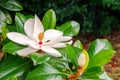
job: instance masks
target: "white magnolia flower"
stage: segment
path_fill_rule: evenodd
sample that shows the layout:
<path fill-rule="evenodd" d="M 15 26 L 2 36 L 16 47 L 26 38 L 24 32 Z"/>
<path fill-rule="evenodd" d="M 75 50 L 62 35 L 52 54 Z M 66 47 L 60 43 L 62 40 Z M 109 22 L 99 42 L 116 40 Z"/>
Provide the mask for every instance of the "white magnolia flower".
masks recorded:
<path fill-rule="evenodd" d="M 60 31 L 52 29 L 46 30 L 44 33 L 44 29 L 42 24 L 40 20 L 37 16 L 36 14 L 34 19 L 28 19 L 25 23 L 24 28 L 24 32 L 25 30 L 26 35 L 19 33 L 15 32 L 11 32 L 7 34 L 7 37 L 11 40 L 19 44 L 23 45 L 27 45 L 28 47 L 17 51 L 17 54 L 21 56 L 25 56 L 23 57 L 30 55 L 28 54 L 36 52 L 40 50 L 44 51 L 44 52 L 56 57 L 60 57 L 62 55 L 55 49 L 53 48 L 62 48 L 66 46 L 67 45 L 65 45 L 68 40 L 69 42 L 67 43 L 71 44 L 72 42 L 70 41 L 72 37 L 68 36 L 63 36 L 63 33 Z"/>

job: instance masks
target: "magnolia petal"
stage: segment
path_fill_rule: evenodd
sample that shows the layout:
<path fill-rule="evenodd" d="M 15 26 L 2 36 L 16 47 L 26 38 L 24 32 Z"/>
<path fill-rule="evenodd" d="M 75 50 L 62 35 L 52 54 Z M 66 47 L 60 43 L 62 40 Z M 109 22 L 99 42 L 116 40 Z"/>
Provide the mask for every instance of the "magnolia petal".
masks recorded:
<path fill-rule="evenodd" d="M 24 30 L 26 34 L 29 38 L 34 39 L 33 37 L 34 25 L 34 19 L 29 19 L 25 22 L 24 29 Z"/>
<path fill-rule="evenodd" d="M 34 30 L 33 35 L 37 42 L 38 41 L 39 41 L 38 37 L 40 33 L 43 33 L 44 31 L 43 25 L 42 24 L 40 20 L 37 15 L 35 15 L 35 19 Z"/>
<path fill-rule="evenodd" d="M 68 36 L 63 36 L 59 38 L 58 41 L 59 42 L 63 42 L 68 41 L 72 39 L 72 37 Z"/>
<path fill-rule="evenodd" d="M 29 46 L 36 49 L 40 49 L 40 45 L 36 42 L 34 41 L 30 41 L 29 43 L 28 41 L 28 46 Z"/>
<path fill-rule="evenodd" d="M 62 55 L 55 49 L 51 47 L 47 46 L 43 46 L 42 45 L 41 50 L 45 51 L 44 52 L 56 57 L 61 57 Z"/>
<path fill-rule="evenodd" d="M 73 38 L 69 36 L 61 36 L 57 38 L 56 36 L 56 40 L 54 37 L 54 40 L 50 40 L 50 42 L 45 42 L 45 45 L 52 45 L 58 43 L 65 43 L 71 40 Z"/>
<path fill-rule="evenodd" d="M 55 48 L 62 48 L 66 47 L 66 44 L 70 44 L 70 46 L 73 42 L 72 39 L 71 41 L 63 43 L 55 43 L 52 45 L 48 45 Z"/>
<path fill-rule="evenodd" d="M 39 50 L 29 47 L 22 49 L 17 51 L 17 53 L 20 57 L 21 56 L 25 57 L 32 53 L 37 52 Z"/>
<path fill-rule="evenodd" d="M 54 47 L 55 48 L 59 48 L 66 47 L 66 44 L 72 44 L 74 42 L 70 39 L 73 37 L 68 37 L 70 36 L 66 37 L 68 36 L 62 37 L 64 36 L 61 37 L 54 40 L 52 40 L 49 42 L 44 42 L 44 44 L 42 45 L 47 46 Z"/>
<path fill-rule="evenodd" d="M 14 42 L 19 43 L 17 44 L 28 45 L 28 42 L 32 41 L 26 36 L 22 34 L 15 32 L 11 32 L 7 34 L 7 37 Z"/>
<path fill-rule="evenodd" d="M 44 42 L 56 40 L 57 39 L 63 35 L 63 32 L 57 30 L 51 29 L 47 30 L 44 32 L 44 39 L 43 40 Z"/>
<path fill-rule="evenodd" d="M 57 48 L 61 48 L 66 47 L 65 43 L 57 43 L 51 46 L 52 47 Z"/>

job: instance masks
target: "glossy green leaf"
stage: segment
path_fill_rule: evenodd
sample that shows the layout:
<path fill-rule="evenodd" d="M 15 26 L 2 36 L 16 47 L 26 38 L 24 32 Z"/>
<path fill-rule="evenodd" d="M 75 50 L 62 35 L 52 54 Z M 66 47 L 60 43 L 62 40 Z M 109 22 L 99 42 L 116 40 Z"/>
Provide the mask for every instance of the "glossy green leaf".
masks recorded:
<path fill-rule="evenodd" d="M 52 56 L 48 63 L 55 67 L 56 68 L 60 71 L 62 72 L 67 70 L 68 68 L 69 70 L 69 66 L 68 62 L 69 62 L 67 57 L 66 50 L 65 48 L 59 48 L 61 49 L 57 49 L 62 55 L 62 57 L 57 57 L 59 58 L 53 57 Z"/>
<path fill-rule="evenodd" d="M 13 42 L 10 42 L 6 44 L 3 46 L 3 49 L 4 51 L 9 53 L 15 55 L 18 50 L 25 48 L 25 46 L 21 45 L 18 44 Z"/>
<path fill-rule="evenodd" d="M 0 11 L 0 19 L 1 21 L 5 21 L 6 19 L 6 17 L 3 11 L 1 9 Z"/>
<path fill-rule="evenodd" d="M 63 32 L 65 34 L 63 35 L 70 36 L 75 36 L 79 33 L 80 29 L 80 24 L 78 22 L 74 21 L 71 21 L 67 22 L 63 24 L 62 25 L 57 27 L 57 29 Z"/>
<path fill-rule="evenodd" d="M 53 28 L 55 28 L 56 22 L 56 17 L 55 13 L 53 9 L 51 9 L 47 11 L 44 16 L 42 20 L 42 24 L 43 24 L 45 30 Z"/>
<path fill-rule="evenodd" d="M 15 11 L 19 11 L 23 9 L 21 4 L 16 0 L 7 0 L 9 1 L 1 2 L 0 4 L 2 7 L 8 10 Z"/>
<path fill-rule="evenodd" d="M 19 13 L 16 13 L 15 18 L 15 23 L 17 28 L 17 32 L 22 33 L 24 33 L 24 24 L 26 20 L 26 18 L 23 14 Z"/>
<path fill-rule="evenodd" d="M 60 59 L 56 58 L 51 58 L 48 63 L 60 71 L 63 72 L 68 70 L 69 73 L 70 71 L 69 70 L 69 66 L 68 61 L 67 61 L 63 58 L 58 58 Z"/>
<path fill-rule="evenodd" d="M 110 76 L 109 77 L 105 71 L 104 73 L 103 73 L 99 76 L 101 80 L 113 80 Z"/>
<path fill-rule="evenodd" d="M 3 27 L 2 28 L 2 36 L 4 40 L 7 36 L 8 31 L 9 32 L 7 28 Z"/>
<path fill-rule="evenodd" d="M 25 80 L 63 80 L 66 75 L 67 74 L 65 74 L 61 72 L 60 72 L 49 64 L 40 64 L 39 66 L 32 71 L 27 75 L 27 79 Z"/>
<path fill-rule="evenodd" d="M 2 31 L 2 27 L 5 27 L 7 24 L 6 17 L 3 11 L 1 9 L 0 12 L 0 34 Z"/>
<path fill-rule="evenodd" d="M 48 61 L 48 63 L 59 70 L 59 71 L 63 72 L 69 69 L 69 66 L 67 58 L 66 49 L 64 48 L 59 48 L 61 49 L 57 49 L 62 55 L 62 57 L 57 57 L 59 58 L 54 57 L 50 57 L 52 58 Z"/>
<path fill-rule="evenodd" d="M 32 65 L 32 63 L 30 62 L 31 61 L 25 58 L 22 58 L 18 56 L 10 56 L 12 55 L 8 56 L 3 60 L 0 62 L 0 79 L 3 80 L 8 80 L 12 77 L 11 76 L 17 75 L 15 76 L 20 76 L 27 71 L 29 71 L 29 70 Z"/>
<path fill-rule="evenodd" d="M 109 49 L 113 50 L 113 48 L 110 42 L 106 39 L 98 39 L 92 42 L 88 51 L 90 58 L 94 57 L 94 56 L 100 52 L 100 51 Z"/>
<path fill-rule="evenodd" d="M 78 60 L 76 52 L 75 52 L 73 47 L 68 44 L 66 46 L 66 52 L 69 60 L 77 67 L 78 67 Z"/>
<path fill-rule="evenodd" d="M 100 66 L 100 67 L 105 65 L 109 60 L 110 62 L 110 60 L 115 52 L 115 51 L 111 49 L 106 49 L 108 50 L 102 50 L 93 57 L 90 59 L 88 67 L 90 68 L 91 67 Z"/>
<path fill-rule="evenodd" d="M 80 40 L 76 40 L 73 45 L 73 46 L 78 48 L 83 49 L 83 46 Z"/>
<path fill-rule="evenodd" d="M 50 61 L 50 56 L 46 54 L 32 53 L 34 54 L 30 54 L 30 56 L 34 64 L 35 65 L 36 65 L 47 62 L 49 59 Z"/>
<path fill-rule="evenodd" d="M 88 68 L 89 67 L 90 68 L 91 67 L 98 66 L 102 66 L 106 64 L 112 57 L 112 56 L 115 52 L 113 49 L 112 45 L 111 44 L 108 40 L 104 39 L 98 39 L 94 41 L 93 41 L 91 45 L 90 46 L 89 50 L 88 51 L 89 54 L 91 59 L 90 60 Z"/>
<path fill-rule="evenodd" d="M 98 75 L 102 73 L 104 71 L 100 68 L 102 67 L 94 67 L 90 68 L 86 71 L 84 72 L 82 76 L 87 76 L 94 75 Z"/>
<path fill-rule="evenodd" d="M 8 24 L 12 24 L 12 18 L 10 14 L 5 10 L 4 9 L 4 13 L 6 17 L 7 21 Z"/>

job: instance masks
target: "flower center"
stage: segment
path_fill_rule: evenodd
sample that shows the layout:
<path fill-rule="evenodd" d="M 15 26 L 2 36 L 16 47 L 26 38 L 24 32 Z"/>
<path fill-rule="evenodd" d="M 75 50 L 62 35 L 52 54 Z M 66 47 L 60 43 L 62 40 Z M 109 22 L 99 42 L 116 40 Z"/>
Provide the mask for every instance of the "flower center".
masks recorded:
<path fill-rule="evenodd" d="M 41 32 L 38 37 L 38 38 L 41 42 L 44 37 L 44 33 L 42 32 Z"/>
<path fill-rule="evenodd" d="M 39 45 L 42 45 L 42 41 L 41 42 L 40 40 Z"/>
<path fill-rule="evenodd" d="M 45 33 L 41 32 L 38 37 L 39 41 L 40 39 L 39 45 L 42 45 L 42 39 L 44 38 L 44 34 Z"/>

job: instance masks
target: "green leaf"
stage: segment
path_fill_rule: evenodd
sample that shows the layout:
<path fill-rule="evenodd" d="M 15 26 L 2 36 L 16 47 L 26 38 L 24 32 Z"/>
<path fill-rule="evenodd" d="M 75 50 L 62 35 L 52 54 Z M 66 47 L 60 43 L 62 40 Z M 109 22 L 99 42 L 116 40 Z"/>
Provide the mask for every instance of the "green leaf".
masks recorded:
<path fill-rule="evenodd" d="M 91 59 L 88 66 L 90 68 L 91 67 L 100 66 L 100 67 L 105 65 L 109 60 L 110 62 L 110 60 L 115 52 L 115 51 L 111 49 L 106 49 L 108 50 L 102 50 L 93 57 Z"/>
<path fill-rule="evenodd" d="M 8 0 L 8 1 L 0 3 L 0 5 L 4 8 L 8 10 L 15 11 L 19 11 L 23 9 L 21 4 L 16 0 Z"/>
<path fill-rule="evenodd" d="M 25 48 L 25 46 L 21 45 L 18 44 L 13 42 L 10 42 L 6 44 L 3 46 L 3 49 L 4 51 L 9 53 L 15 55 L 18 50 Z"/>
<path fill-rule="evenodd" d="M 104 73 L 103 73 L 99 76 L 101 80 L 113 80 L 110 76 L 109 77 L 105 71 Z"/>
<path fill-rule="evenodd" d="M 2 32 L 2 28 L 6 26 L 7 25 L 5 21 L 0 21 L 0 34 Z"/>
<path fill-rule="evenodd" d="M 4 9 L 4 13 L 6 17 L 6 19 L 8 24 L 12 24 L 12 18 L 10 14 L 5 10 Z"/>
<path fill-rule="evenodd" d="M 7 25 L 6 28 L 7 28 L 9 32 L 17 32 L 16 29 L 15 23 L 14 25 Z"/>
<path fill-rule="evenodd" d="M 19 80 L 26 80 L 26 79 L 28 72 L 31 72 L 29 71 L 26 72 L 16 78 Z M 33 67 L 34 69 L 34 66 Z"/>
<path fill-rule="evenodd" d="M 100 68 L 102 67 L 93 67 L 91 68 L 90 68 L 81 75 L 83 76 L 87 76 L 94 75 L 98 75 L 102 73 L 104 71 Z"/>
<path fill-rule="evenodd" d="M 2 28 L 6 26 L 7 25 L 6 22 L 0 21 L 0 34 L 2 32 Z"/>
<path fill-rule="evenodd" d="M 32 71 L 27 75 L 27 79 L 25 80 L 49 80 L 47 79 L 52 80 L 63 80 L 66 75 L 67 74 L 65 74 L 61 72 L 60 72 L 49 64 L 40 64 L 39 66 Z"/>
<path fill-rule="evenodd" d="M 12 77 L 11 76 L 17 75 L 15 76 L 20 76 L 27 71 L 29 71 L 29 70 L 32 65 L 32 63 L 30 62 L 31 61 L 25 58 L 22 58 L 18 56 L 14 56 L 8 55 L 7 57 L 0 62 L 0 79 L 3 80 L 8 80 Z"/>
<path fill-rule="evenodd" d="M 12 78 L 11 76 L 9 80 L 18 80 L 17 77 L 18 76 L 12 76 Z"/>
<path fill-rule="evenodd" d="M 101 66 L 105 65 L 111 58 L 112 56 L 115 52 L 113 49 L 112 45 L 111 44 L 108 40 L 104 39 L 98 39 L 94 41 L 93 41 L 91 45 L 90 46 L 89 50 L 88 51 L 89 54 L 91 59 L 90 60 L 88 68 L 89 67 L 90 69 L 90 67 Z"/>
<path fill-rule="evenodd" d="M 96 75 L 91 75 L 89 76 L 83 76 L 85 77 L 78 79 L 81 80 L 102 80 Z"/>
<path fill-rule="evenodd" d="M 53 57 L 52 56 L 48 63 L 59 70 L 59 71 L 63 72 L 64 71 L 69 70 L 69 65 L 68 62 L 69 62 L 67 56 L 66 52 L 66 48 L 58 48 L 60 49 L 56 49 L 62 54 L 62 57 L 57 57 L 59 58 Z M 69 72 L 70 72 L 71 71 L 69 71 Z"/>
<path fill-rule="evenodd" d="M 66 50 L 68 58 L 76 67 L 77 69 L 78 65 L 78 60 L 76 52 L 75 52 L 73 47 L 68 44 L 66 46 Z"/>
<path fill-rule="evenodd" d="M 35 17 L 32 15 L 26 15 L 26 17 L 25 15 L 26 19 L 33 18 Z"/>
<path fill-rule="evenodd" d="M 73 45 L 73 46 L 78 48 L 83 49 L 83 46 L 80 40 L 76 40 L 74 44 Z"/>
<path fill-rule="evenodd" d="M 50 56 L 46 54 L 32 53 L 34 54 L 30 54 L 30 56 L 34 64 L 35 65 L 36 65 L 47 62 L 49 59 L 50 61 Z"/>
<path fill-rule="evenodd" d="M 2 28 L 2 36 L 4 40 L 7 36 L 8 31 L 9 32 L 7 28 L 3 27 Z"/>
<path fill-rule="evenodd" d="M 26 18 L 23 14 L 19 13 L 16 13 L 15 18 L 15 23 L 17 28 L 17 32 L 25 34 L 23 33 L 25 33 L 24 30 L 24 24 L 26 20 Z"/>
<path fill-rule="evenodd" d="M 1 9 L 0 11 L 0 19 L 1 21 L 5 21 L 6 19 L 6 17 L 3 11 Z"/>
<path fill-rule="evenodd" d="M 1 9 L 0 12 L 0 34 L 2 31 L 2 27 L 5 27 L 7 24 L 6 17 L 3 11 Z"/>
<path fill-rule="evenodd" d="M 65 36 L 76 36 L 79 32 L 80 28 L 80 24 L 78 22 L 74 21 L 71 21 L 67 22 L 56 28 L 59 30 L 63 32 Z"/>
<path fill-rule="evenodd" d="M 58 70 L 62 72 L 69 70 L 68 71 L 69 72 L 70 72 L 69 69 L 69 66 L 68 61 L 67 61 L 63 58 L 51 58 L 48 63 L 54 67 Z"/>
<path fill-rule="evenodd" d="M 88 51 L 90 58 L 92 58 L 93 57 L 101 51 L 103 50 L 112 49 L 113 51 L 113 48 L 110 42 L 106 39 L 98 39 L 92 42 Z"/>
<path fill-rule="evenodd" d="M 47 11 L 44 16 L 42 20 L 42 24 L 43 24 L 45 30 L 53 28 L 55 28 L 56 22 L 56 17 L 55 13 L 53 9 L 51 9 Z"/>
<path fill-rule="evenodd" d="M 53 57 L 52 56 L 48 63 L 54 67 L 61 72 L 68 70 L 69 70 L 69 66 L 68 62 L 69 62 L 67 58 L 66 49 L 64 48 L 59 48 L 61 49 L 57 49 L 62 55 L 62 57 L 57 57 L 59 58 Z"/>

